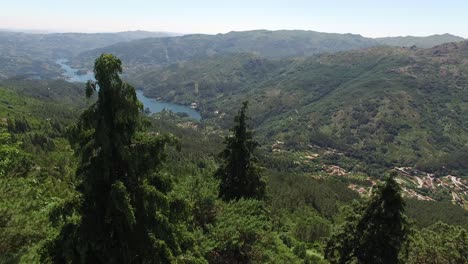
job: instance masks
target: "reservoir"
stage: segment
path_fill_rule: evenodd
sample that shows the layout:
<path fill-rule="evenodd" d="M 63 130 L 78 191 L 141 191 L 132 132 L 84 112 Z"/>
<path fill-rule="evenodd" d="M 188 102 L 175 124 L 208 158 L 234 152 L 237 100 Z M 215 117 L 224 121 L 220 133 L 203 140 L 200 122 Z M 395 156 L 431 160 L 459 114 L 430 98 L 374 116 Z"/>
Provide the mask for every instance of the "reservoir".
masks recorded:
<path fill-rule="evenodd" d="M 149 109 L 150 113 L 155 113 L 160 112 L 165 109 L 169 110 L 176 113 L 186 113 L 190 117 L 197 120 L 201 120 L 201 116 L 199 112 L 187 106 L 166 102 L 161 102 L 151 98 L 149 98 L 144 95 L 142 90 L 137 90 L 136 93 L 138 98 L 143 104 L 145 109 Z M 65 71 L 64 75 L 67 81 L 74 82 L 78 82 L 85 83 L 89 80 L 95 80 L 93 72 L 87 72 L 83 74 L 78 74 L 78 70 L 71 68 L 67 63 L 67 59 L 60 59 L 55 62 L 60 65 L 63 70 Z"/>

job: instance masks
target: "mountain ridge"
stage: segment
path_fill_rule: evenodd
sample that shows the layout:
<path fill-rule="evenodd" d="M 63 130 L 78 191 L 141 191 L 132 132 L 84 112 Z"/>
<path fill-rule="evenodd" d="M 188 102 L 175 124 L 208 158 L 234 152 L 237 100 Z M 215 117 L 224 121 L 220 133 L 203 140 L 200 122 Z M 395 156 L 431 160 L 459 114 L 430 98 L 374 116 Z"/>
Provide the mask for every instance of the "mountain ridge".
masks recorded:
<path fill-rule="evenodd" d="M 93 34 L 83 33 L 55 33 L 41 34 L 6 31 L 0 31 L 0 79 L 22 76 L 28 78 L 55 78 L 60 75 L 61 71 L 55 61 L 58 59 L 72 57 L 83 51 L 94 48 L 103 47 L 114 43 L 127 41 L 142 38 L 161 36 L 168 36 L 169 33 L 165 33 L 138 31 L 133 31 L 114 33 L 97 33 Z"/>
<path fill-rule="evenodd" d="M 465 41 L 466 39 L 458 36 L 447 33 L 443 34 L 438 34 L 426 36 L 419 36 L 421 37 L 413 36 L 405 36 L 391 37 L 375 38 L 376 41 L 380 43 L 385 45 L 406 47 L 417 46 L 423 48 L 428 48 L 443 44 L 445 43 Z"/>
<path fill-rule="evenodd" d="M 105 47 L 83 52 L 73 60 L 84 66 L 95 57 L 102 53 L 109 53 L 116 54 L 130 67 L 137 65 L 166 65 L 177 62 L 222 54 L 243 53 L 252 53 L 269 58 L 306 57 L 322 53 L 333 53 L 343 51 L 360 49 L 383 45 L 412 47 L 410 46 L 432 47 L 443 43 L 464 40 L 463 38 L 451 35 L 435 35 L 424 37 L 411 37 L 403 42 L 400 37 L 380 38 L 367 38 L 357 34 L 346 34 L 299 30 L 279 30 L 275 31 L 263 30 L 254 30 L 250 31 L 233 31 L 223 34 L 210 35 L 204 34 L 192 34 L 169 38 L 148 38 L 122 43 L 118 43 Z"/>

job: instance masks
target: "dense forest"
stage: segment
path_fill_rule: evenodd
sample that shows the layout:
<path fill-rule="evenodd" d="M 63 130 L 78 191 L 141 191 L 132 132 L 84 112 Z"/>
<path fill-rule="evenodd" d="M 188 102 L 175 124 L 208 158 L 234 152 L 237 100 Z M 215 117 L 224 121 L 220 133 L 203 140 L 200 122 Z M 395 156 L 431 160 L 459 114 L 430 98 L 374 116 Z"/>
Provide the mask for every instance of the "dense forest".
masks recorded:
<path fill-rule="evenodd" d="M 468 118 L 468 42 L 451 35 L 373 39 L 351 34 L 335 34 L 295 30 L 270 31 L 259 30 L 213 35 L 185 35 L 143 31 L 99 34 L 37 34 L 0 32 L 0 153 L 0 263 L 329 263 L 468 263 Z M 166 109 L 152 114 L 137 97 L 138 89 L 151 98 L 193 108 L 202 115 L 201 121 Z M 93 71 L 94 79 L 85 83 L 71 83 L 57 59 L 66 59 L 81 72 Z"/>
<path fill-rule="evenodd" d="M 0 250 L 2 263 L 307 263 L 398 263 L 464 263 L 467 259 L 467 212 L 459 206 L 403 199 L 400 185 L 395 180 L 397 172 L 384 171 L 369 195 L 361 197 L 348 186 L 361 180 L 337 176 L 319 177 L 299 171 L 289 170 L 287 162 L 279 162 L 277 157 L 259 148 L 249 115 L 248 103 L 240 104 L 229 131 L 219 131 L 205 126 L 195 130 L 181 125 L 187 122 L 187 117 L 165 112 L 152 116 L 146 116 L 132 86 L 121 80 L 122 66 L 119 59 L 111 55 L 101 55 L 95 63 L 96 82 L 88 82 L 85 89 L 79 85 L 56 81 L 47 84 L 10 81 L 2 83 L 0 113 L 2 117 L 0 178 L 1 184 Z"/>

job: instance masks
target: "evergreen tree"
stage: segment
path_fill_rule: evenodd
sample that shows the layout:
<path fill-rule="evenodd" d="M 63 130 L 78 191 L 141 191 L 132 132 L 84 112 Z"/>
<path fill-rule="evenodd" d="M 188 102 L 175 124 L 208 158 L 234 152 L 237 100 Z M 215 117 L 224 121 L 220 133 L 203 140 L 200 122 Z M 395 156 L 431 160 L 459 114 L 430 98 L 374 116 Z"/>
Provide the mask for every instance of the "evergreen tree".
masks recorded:
<path fill-rule="evenodd" d="M 258 144 L 253 138 L 253 132 L 249 130 L 247 123 L 248 119 L 246 112 L 248 106 L 248 102 L 244 102 L 242 107 L 235 119 L 235 125 L 231 130 L 234 134 L 225 138 L 226 147 L 220 155 L 223 161 L 215 176 L 220 179 L 219 195 L 224 201 L 235 200 L 242 198 L 249 198 L 262 199 L 265 194 L 265 183 L 262 179 L 259 166 L 256 165 L 256 160 L 253 153 Z"/>
<path fill-rule="evenodd" d="M 138 131 L 142 105 L 138 100 L 134 88 L 121 80 L 119 75 L 122 71 L 120 60 L 112 55 L 103 53 L 96 61 L 94 69 L 96 82 L 87 82 L 87 97 L 98 91 L 98 100 L 84 112 L 72 131 L 71 142 L 81 159 L 77 174 L 81 182 L 77 189 L 80 194 L 76 199 L 70 200 L 52 214 L 51 218 L 56 221 L 64 219 L 64 224 L 59 235 L 47 244 L 41 253 L 43 262 L 62 263 L 169 263 L 180 250 L 176 228 L 177 216 L 174 212 L 178 203 L 170 201 L 167 195 L 171 188 L 171 182 L 169 177 L 155 171 L 165 158 L 163 150 L 168 143 L 175 144 L 176 140 L 170 136 L 157 136 Z"/>
<path fill-rule="evenodd" d="M 401 196 L 399 186 L 393 176 L 388 178 L 383 186 L 379 187 L 365 207 L 363 206 L 355 206 L 354 210 L 348 215 L 345 223 L 338 232 L 334 234 L 327 244 L 326 253 L 326 257 L 333 263 L 351 263 L 356 260 L 360 263 L 369 264 L 383 264 L 398 263 L 400 251 L 407 241 L 408 229 L 408 225 L 404 213 L 404 202 Z"/>

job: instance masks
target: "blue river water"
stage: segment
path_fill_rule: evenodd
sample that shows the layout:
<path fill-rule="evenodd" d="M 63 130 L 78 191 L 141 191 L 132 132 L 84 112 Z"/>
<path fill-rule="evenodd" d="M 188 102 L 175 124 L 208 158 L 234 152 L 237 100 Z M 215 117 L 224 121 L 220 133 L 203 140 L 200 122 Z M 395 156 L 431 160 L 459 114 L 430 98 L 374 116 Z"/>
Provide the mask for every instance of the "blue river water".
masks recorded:
<path fill-rule="evenodd" d="M 162 102 L 145 96 L 142 90 L 138 90 L 136 91 L 138 99 L 143 103 L 145 109 L 149 109 L 150 113 L 155 113 L 160 112 L 166 109 L 176 113 L 186 113 L 190 117 L 197 120 L 201 120 L 201 116 L 199 112 L 187 106 L 166 102 Z M 73 82 L 80 82 L 84 83 L 90 80 L 94 80 L 94 74 L 91 72 L 87 72 L 83 74 L 78 74 L 78 70 L 71 68 L 67 63 L 67 59 L 60 59 L 56 61 L 61 67 L 65 71 L 64 75 L 68 81 Z"/>

